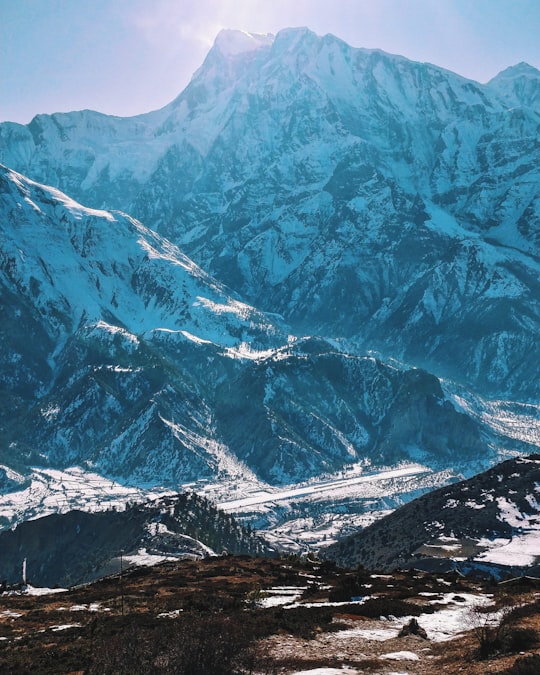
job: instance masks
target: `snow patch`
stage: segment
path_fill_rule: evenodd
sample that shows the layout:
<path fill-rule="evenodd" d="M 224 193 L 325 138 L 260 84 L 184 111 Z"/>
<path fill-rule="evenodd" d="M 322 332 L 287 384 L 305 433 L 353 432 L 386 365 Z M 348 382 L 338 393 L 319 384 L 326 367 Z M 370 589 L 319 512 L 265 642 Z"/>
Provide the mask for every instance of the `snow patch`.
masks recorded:
<path fill-rule="evenodd" d="M 393 652 L 381 655 L 379 658 L 384 659 L 400 660 L 404 660 L 417 661 L 420 657 L 416 653 L 408 651 L 400 651 L 398 652 Z"/>
<path fill-rule="evenodd" d="M 34 587 L 30 585 L 27 585 L 25 590 L 25 594 L 32 596 L 40 596 L 68 592 L 69 589 L 63 588 Z"/>
<path fill-rule="evenodd" d="M 290 675 L 354 675 L 358 672 L 356 669 L 352 669 L 346 666 L 340 667 L 342 668 L 325 667 L 299 671 L 295 671 Z"/>
<path fill-rule="evenodd" d="M 54 513 L 64 513 L 73 509 L 92 511 L 102 511 L 112 508 L 124 510 L 127 502 L 141 502 L 171 493 L 168 491 L 126 486 L 80 467 L 70 467 L 62 471 L 54 469 L 33 469 L 23 489 L 0 495 L 0 513 L 12 524 L 37 518 Z"/>

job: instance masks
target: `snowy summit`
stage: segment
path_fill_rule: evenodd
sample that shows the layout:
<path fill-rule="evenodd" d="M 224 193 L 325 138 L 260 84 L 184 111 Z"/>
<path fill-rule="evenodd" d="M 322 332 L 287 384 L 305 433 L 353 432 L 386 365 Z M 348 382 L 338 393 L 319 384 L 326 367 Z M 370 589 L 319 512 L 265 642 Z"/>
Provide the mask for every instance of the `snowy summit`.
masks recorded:
<path fill-rule="evenodd" d="M 257 50 L 264 46 L 268 46 L 272 44 L 274 40 L 274 35 L 269 33 L 265 35 L 261 34 L 250 33 L 238 30 L 228 29 L 223 29 L 217 36 L 214 45 L 224 56 L 232 56 Z"/>

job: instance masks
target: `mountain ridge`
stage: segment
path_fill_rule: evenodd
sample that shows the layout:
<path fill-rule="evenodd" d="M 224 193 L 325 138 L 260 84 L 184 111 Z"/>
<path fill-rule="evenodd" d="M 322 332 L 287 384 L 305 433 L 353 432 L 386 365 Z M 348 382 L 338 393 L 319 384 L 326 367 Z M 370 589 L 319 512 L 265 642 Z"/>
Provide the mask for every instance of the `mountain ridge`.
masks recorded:
<path fill-rule="evenodd" d="M 411 501 L 367 528 L 344 539 L 322 551 L 321 555 L 346 567 L 364 565 L 369 568 L 394 569 L 398 567 L 412 567 L 442 569 L 445 562 L 448 569 L 488 566 L 517 569 L 540 565 L 538 542 L 540 538 L 539 497 L 540 489 L 540 454 L 507 460 L 467 480 L 440 488 Z"/>
<path fill-rule="evenodd" d="M 109 510 L 92 513 L 74 510 L 63 514 L 54 514 L 20 524 L 15 529 L 1 532 L 0 563 L 4 577 L 9 584 L 20 581 L 22 559 L 27 561 L 28 579 L 33 585 L 48 587 L 83 584 L 103 576 L 117 572 L 123 559 L 125 565 L 150 565 L 169 560 L 195 559 L 221 554 L 225 549 L 232 554 L 273 555 L 273 550 L 261 539 L 235 522 L 234 518 L 219 511 L 207 500 L 193 493 L 185 493 L 158 498 L 149 502 L 133 505 L 128 503 L 124 510 Z"/>

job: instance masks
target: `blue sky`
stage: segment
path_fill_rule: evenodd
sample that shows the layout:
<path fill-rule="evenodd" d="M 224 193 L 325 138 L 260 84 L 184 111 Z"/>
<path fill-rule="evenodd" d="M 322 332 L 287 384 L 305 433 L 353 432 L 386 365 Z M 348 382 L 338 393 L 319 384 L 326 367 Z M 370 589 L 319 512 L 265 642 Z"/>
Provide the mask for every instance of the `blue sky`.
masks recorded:
<path fill-rule="evenodd" d="M 133 115 L 162 107 L 178 95 L 202 62 L 220 28 L 236 28 L 250 32 L 273 33 L 288 26 L 307 26 L 318 34 L 332 33 L 355 47 L 378 48 L 416 60 L 434 63 L 484 83 L 507 66 L 524 61 L 540 69 L 540 0 L 8 0 L 0 0 L 0 119 L 28 123 L 35 114 L 76 110 L 88 108 L 111 114 Z"/>

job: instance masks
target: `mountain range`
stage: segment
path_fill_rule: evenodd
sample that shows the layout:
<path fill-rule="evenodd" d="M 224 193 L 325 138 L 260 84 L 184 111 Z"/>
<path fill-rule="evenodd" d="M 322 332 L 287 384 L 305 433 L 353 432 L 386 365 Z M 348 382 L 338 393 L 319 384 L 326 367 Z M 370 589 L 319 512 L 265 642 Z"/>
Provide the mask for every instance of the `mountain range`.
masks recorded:
<path fill-rule="evenodd" d="M 88 111 L 35 117 L 28 126 L 5 123 L 0 128 L 1 162 L 37 180 L 57 187 L 81 202 L 96 208 L 121 209 L 168 238 L 204 268 L 261 310 L 282 314 L 296 332 L 349 338 L 362 350 L 370 349 L 419 365 L 495 395 L 536 398 L 529 372 L 537 368 L 539 211 L 538 128 L 539 72 L 526 64 L 514 65 L 484 86 L 432 65 L 417 63 L 376 50 L 353 49 L 333 36 L 318 37 L 307 29 L 289 29 L 272 37 L 222 31 L 204 62 L 180 96 L 163 109 L 125 120 Z"/>
<path fill-rule="evenodd" d="M 41 463 L 61 468 L 81 463 L 106 475 L 141 482 L 170 485 L 222 474 L 232 478 L 254 475 L 273 483 L 319 475 L 365 459 L 390 464 L 422 452 L 436 464 L 450 457 L 471 460 L 488 451 L 479 421 L 451 403 L 437 378 L 422 369 L 393 366 L 371 356 L 354 355 L 329 339 L 293 336 L 279 326 L 282 322 L 239 301 L 186 258 L 177 247 L 125 215 L 83 208 L 54 189 L 42 186 L 3 168 L 1 200 L 8 219 L 2 235 L 3 339 L 3 462 L 17 471 Z"/>
<path fill-rule="evenodd" d="M 34 467 L 81 467 L 132 485 L 177 487 L 191 481 L 262 481 L 275 486 L 319 478 L 358 464 L 386 466 L 420 460 L 431 469 L 451 468 L 466 474 L 508 455 L 533 452 L 539 448 L 540 272 L 539 71 L 526 64 L 514 65 L 483 85 L 440 68 L 376 50 L 354 49 L 331 35 L 319 37 L 307 29 L 287 29 L 272 37 L 223 30 L 187 88 L 166 108 L 127 119 L 86 111 L 37 116 L 27 125 L 0 123 L 0 453 L 0 491 L 14 492 L 27 485 Z"/>
<path fill-rule="evenodd" d="M 340 568 L 392 571 L 412 567 L 432 572 L 460 570 L 495 578 L 513 573 L 540 572 L 540 454 L 505 461 L 467 480 L 452 483 L 428 492 L 397 508 L 368 526 L 328 546 L 313 547 L 322 560 L 337 563 Z M 221 553 L 275 556 L 283 549 L 277 536 L 243 527 L 230 515 L 194 492 L 167 495 L 141 503 L 128 503 L 124 510 L 111 508 L 93 513 L 77 509 L 29 520 L 0 533 L 0 568 L 6 583 L 14 584 L 21 581 L 22 563 L 26 559 L 27 580 L 34 586 L 70 586 L 85 583 L 108 574 L 116 574 L 122 566 L 154 565 L 167 560 L 200 559 Z"/>

